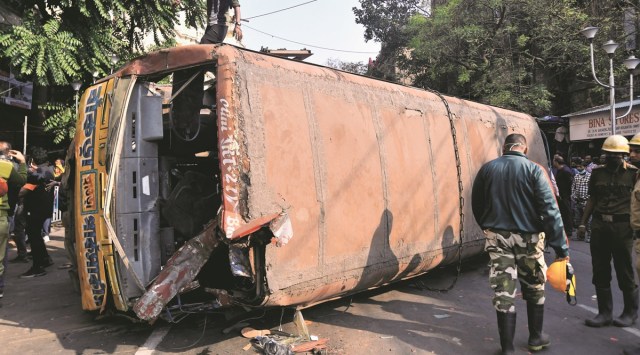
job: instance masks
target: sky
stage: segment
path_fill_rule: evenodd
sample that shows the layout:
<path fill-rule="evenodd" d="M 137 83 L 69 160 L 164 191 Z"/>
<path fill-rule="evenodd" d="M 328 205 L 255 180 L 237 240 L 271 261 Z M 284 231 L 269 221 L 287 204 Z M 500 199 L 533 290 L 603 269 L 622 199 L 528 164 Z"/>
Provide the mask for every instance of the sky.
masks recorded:
<path fill-rule="evenodd" d="M 242 18 L 250 20 L 242 23 L 244 45 L 249 49 L 258 50 L 262 47 L 267 47 L 271 49 L 282 49 L 297 50 L 305 48 L 312 51 L 313 55 L 304 61 L 318 64 L 326 65 L 328 58 L 337 59 L 344 62 L 362 62 L 367 63 L 370 57 L 374 59 L 379 51 L 380 43 L 372 41 L 364 42 L 364 27 L 356 23 L 352 7 L 360 7 L 359 0 L 280 0 L 276 1 L 256 0 L 240 0 Z M 272 14 L 253 18 L 252 17 L 280 10 L 307 2 L 307 4 Z"/>

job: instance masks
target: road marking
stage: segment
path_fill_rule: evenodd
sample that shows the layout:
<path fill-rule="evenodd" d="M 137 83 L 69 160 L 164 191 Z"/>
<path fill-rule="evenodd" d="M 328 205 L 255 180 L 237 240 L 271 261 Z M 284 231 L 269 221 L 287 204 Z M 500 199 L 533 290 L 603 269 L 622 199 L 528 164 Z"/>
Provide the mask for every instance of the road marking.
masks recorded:
<path fill-rule="evenodd" d="M 640 337 L 640 330 L 636 328 L 630 327 L 621 327 L 621 329 L 625 331 L 638 337 Z M 598 314 L 598 310 L 595 308 L 581 304 L 578 304 L 578 306 L 592 313 L 597 314 Z"/>
<path fill-rule="evenodd" d="M 578 306 L 586 310 L 595 314 L 598 314 L 598 310 L 592 307 L 581 304 L 578 304 Z"/>
<path fill-rule="evenodd" d="M 170 325 L 164 327 L 156 328 L 151 334 L 145 343 L 136 351 L 135 355 L 151 355 L 163 339 L 168 333 L 171 327 Z"/>

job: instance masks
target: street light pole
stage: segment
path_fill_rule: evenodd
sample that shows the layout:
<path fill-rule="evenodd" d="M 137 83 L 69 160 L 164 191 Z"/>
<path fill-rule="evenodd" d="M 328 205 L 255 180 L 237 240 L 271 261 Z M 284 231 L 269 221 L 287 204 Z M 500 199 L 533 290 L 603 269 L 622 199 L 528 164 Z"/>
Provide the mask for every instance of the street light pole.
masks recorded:
<path fill-rule="evenodd" d="M 629 72 L 630 78 L 630 85 L 629 106 L 627 111 L 623 116 L 616 117 L 615 106 L 615 85 L 613 59 L 614 54 L 619 45 L 612 40 L 610 40 L 602 46 L 609 58 L 609 83 L 608 85 L 601 82 L 597 77 L 595 70 L 594 50 L 593 45 L 593 39 L 598 31 L 598 27 L 587 27 L 580 31 L 589 41 L 590 47 L 590 57 L 592 73 L 593 77 L 598 84 L 602 86 L 610 89 L 610 117 L 612 128 L 612 134 L 616 135 L 616 124 L 617 119 L 624 117 L 630 113 L 633 106 L 633 70 L 640 64 L 640 60 L 634 56 L 630 56 L 624 60 L 624 64 Z"/>
<path fill-rule="evenodd" d="M 111 69 L 111 74 L 113 74 L 113 67 L 118 63 L 120 59 L 118 55 L 116 53 L 112 53 L 110 59 L 112 64 Z"/>
<path fill-rule="evenodd" d="M 613 56 L 612 52 L 609 56 L 609 68 L 610 76 L 609 74 L 610 102 L 610 114 L 612 125 L 612 134 L 615 135 L 616 133 L 616 129 L 617 121 L 616 123 L 615 102 L 615 82 L 614 75 Z M 630 106 L 632 103 L 633 97 L 630 97 Z M 608 42 L 613 42 L 612 40 Z"/>
<path fill-rule="evenodd" d="M 72 87 L 75 92 L 75 116 L 77 120 L 78 114 L 78 102 L 79 90 L 82 84 L 79 80 L 76 80 L 71 83 L 71 85 Z"/>

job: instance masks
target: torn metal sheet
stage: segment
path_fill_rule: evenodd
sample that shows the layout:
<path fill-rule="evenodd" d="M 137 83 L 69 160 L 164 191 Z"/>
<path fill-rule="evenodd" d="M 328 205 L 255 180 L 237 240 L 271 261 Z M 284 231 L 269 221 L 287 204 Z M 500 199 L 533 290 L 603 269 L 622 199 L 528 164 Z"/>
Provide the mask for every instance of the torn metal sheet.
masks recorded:
<path fill-rule="evenodd" d="M 152 320 L 156 319 L 162 310 L 170 300 L 174 298 L 182 288 L 190 284 L 195 278 L 202 267 L 206 262 L 214 249 L 218 246 L 219 242 L 216 236 L 217 227 L 217 223 L 210 223 L 202 233 L 190 240 L 173 255 L 151 286 L 136 303 L 134 307 L 134 311 L 138 317 L 144 320 Z"/>
<path fill-rule="evenodd" d="M 287 213 L 282 213 L 276 218 L 271 222 L 269 227 L 273 234 L 275 239 L 276 246 L 281 247 L 285 245 L 290 241 L 293 236 L 293 229 L 290 218 Z"/>

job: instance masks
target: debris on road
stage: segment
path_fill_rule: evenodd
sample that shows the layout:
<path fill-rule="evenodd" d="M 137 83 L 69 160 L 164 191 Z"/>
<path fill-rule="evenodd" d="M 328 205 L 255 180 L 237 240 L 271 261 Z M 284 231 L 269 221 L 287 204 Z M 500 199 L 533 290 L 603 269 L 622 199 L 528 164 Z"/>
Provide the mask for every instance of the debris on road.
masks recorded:
<path fill-rule="evenodd" d="M 307 352 L 311 351 L 315 353 L 316 352 L 323 349 L 326 349 L 326 342 L 330 339 L 326 338 L 322 338 L 315 341 L 311 341 L 296 345 L 292 348 L 295 353 Z"/>
<path fill-rule="evenodd" d="M 443 319 L 451 317 L 451 315 L 447 314 L 435 314 L 434 317 L 438 319 Z"/>
<path fill-rule="evenodd" d="M 263 336 L 257 336 L 251 340 L 252 345 L 266 355 L 293 355 L 294 353 L 291 346 L 284 344 L 280 343 L 272 338 Z"/>
<path fill-rule="evenodd" d="M 269 330 L 271 329 L 258 330 L 250 327 L 246 327 L 241 330 L 242 336 L 246 338 L 254 338 L 260 336 L 275 335 L 287 337 L 297 337 L 296 335 L 285 332 L 278 330 Z"/>

